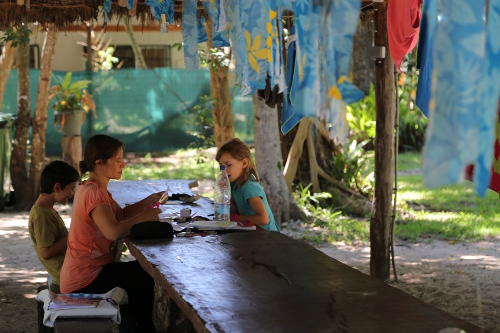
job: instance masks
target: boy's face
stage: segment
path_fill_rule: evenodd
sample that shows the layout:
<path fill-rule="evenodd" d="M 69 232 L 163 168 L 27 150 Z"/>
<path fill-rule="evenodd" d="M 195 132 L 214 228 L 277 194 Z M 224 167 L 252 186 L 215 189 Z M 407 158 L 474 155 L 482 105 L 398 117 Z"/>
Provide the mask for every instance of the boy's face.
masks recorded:
<path fill-rule="evenodd" d="M 74 195 L 76 187 L 77 182 L 76 181 L 67 185 L 62 189 L 60 188 L 60 184 L 56 182 L 55 191 L 55 201 L 60 203 L 64 205 L 67 204 L 68 199 Z"/>

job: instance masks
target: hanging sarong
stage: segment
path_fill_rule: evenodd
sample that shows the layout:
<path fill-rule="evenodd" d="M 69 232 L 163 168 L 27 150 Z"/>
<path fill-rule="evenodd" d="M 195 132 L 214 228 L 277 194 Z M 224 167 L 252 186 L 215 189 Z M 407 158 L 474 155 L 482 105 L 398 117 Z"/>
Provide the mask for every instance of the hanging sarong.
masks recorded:
<path fill-rule="evenodd" d="M 398 70 L 400 70 L 402 60 L 416 45 L 418 41 L 418 33 L 421 15 L 420 10 L 423 0 L 399 0 L 395 1 L 389 1 L 387 8 L 387 25 L 390 54 Z"/>
<path fill-rule="evenodd" d="M 480 100 L 479 143 L 478 149 L 479 153 L 475 167 L 474 181 L 476 190 L 481 198 L 485 195 L 490 179 L 490 168 L 493 157 L 493 146 L 491 143 L 495 141 L 495 123 L 494 121 L 499 100 L 500 86 L 500 40 L 499 36 L 500 30 L 500 0 L 489 0 L 489 6 L 486 37 L 486 60 L 484 70 L 484 77 L 481 81 L 482 94 Z"/>
<path fill-rule="evenodd" d="M 437 82 L 434 95 L 434 104 L 431 100 L 430 114 L 425 145 L 423 155 L 423 168 L 425 184 L 430 187 L 437 187 L 459 182 L 463 179 L 465 166 L 476 161 L 478 157 L 480 131 L 481 81 L 485 79 L 483 70 L 485 27 L 483 19 L 485 4 L 484 0 L 443 0 L 441 4 L 441 14 L 442 18 L 438 24 L 434 45 L 434 67 Z M 480 144 L 491 145 L 491 143 L 483 142 Z M 490 123 L 495 122 L 491 118 Z"/>
<path fill-rule="evenodd" d="M 433 61 L 433 45 L 438 21 L 437 2 L 439 0 L 424 0 L 419 36 L 419 40 L 417 52 L 417 67 L 419 70 L 419 77 L 416 94 L 416 104 L 425 116 L 429 118 L 429 106 L 432 96 L 432 83 Z"/>
<path fill-rule="evenodd" d="M 199 68 L 198 41 L 197 7 L 197 0 L 185 0 L 184 3 L 183 20 L 182 27 L 183 43 L 185 66 L 187 72 L 195 70 Z"/>

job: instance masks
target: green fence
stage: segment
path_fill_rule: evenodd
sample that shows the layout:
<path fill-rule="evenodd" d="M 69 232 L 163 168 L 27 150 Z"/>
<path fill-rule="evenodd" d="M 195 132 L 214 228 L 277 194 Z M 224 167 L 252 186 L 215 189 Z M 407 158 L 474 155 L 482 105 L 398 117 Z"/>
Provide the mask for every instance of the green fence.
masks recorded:
<path fill-rule="evenodd" d="M 121 69 L 114 72 L 100 72 L 96 73 L 80 72 L 73 73 L 72 80 L 92 79 L 93 83 L 91 88 L 97 109 L 97 120 L 89 113 L 82 128 L 82 139 L 83 145 L 90 136 L 100 133 L 107 134 L 118 138 L 126 143 L 125 147 L 126 151 L 145 152 L 158 152 L 186 147 L 195 139 L 185 132 L 193 129 L 187 120 L 192 116 L 185 106 L 158 78 L 153 71 L 146 69 Z M 191 107 L 198 103 L 201 96 L 210 95 L 209 70 L 200 70 L 188 73 L 183 69 L 157 68 L 156 71 L 167 84 Z M 248 142 L 253 141 L 253 109 L 251 96 L 241 97 L 237 86 L 231 102 L 234 120 L 236 136 Z M 54 116 L 51 102 L 48 117 L 46 151 L 47 155 L 61 155 L 61 133 L 53 126 Z M 13 70 L 10 75 L 3 101 L 2 112 L 17 114 L 17 71 Z M 32 113 L 34 113 L 39 72 L 38 70 L 30 70 L 30 92 Z M 234 75 L 230 73 L 230 92 L 234 84 Z M 63 78 L 66 72 L 53 72 L 55 76 Z M 56 83 L 52 78 L 52 86 Z"/>

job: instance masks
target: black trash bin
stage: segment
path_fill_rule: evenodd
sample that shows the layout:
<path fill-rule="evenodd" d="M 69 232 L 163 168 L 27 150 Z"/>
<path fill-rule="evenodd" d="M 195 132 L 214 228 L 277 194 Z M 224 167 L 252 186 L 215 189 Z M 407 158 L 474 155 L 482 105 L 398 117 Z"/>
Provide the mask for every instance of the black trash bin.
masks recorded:
<path fill-rule="evenodd" d="M 4 210 L 5 204 L 6 194 L 10 194 L 10 188 L 11 184 L 10 175 L 9 168 L 10 170 L 11 147 L 12 136 L 13 130 L 15 124 L 16 116 L 9 114 L 0 112 L 0 212 Z"/>

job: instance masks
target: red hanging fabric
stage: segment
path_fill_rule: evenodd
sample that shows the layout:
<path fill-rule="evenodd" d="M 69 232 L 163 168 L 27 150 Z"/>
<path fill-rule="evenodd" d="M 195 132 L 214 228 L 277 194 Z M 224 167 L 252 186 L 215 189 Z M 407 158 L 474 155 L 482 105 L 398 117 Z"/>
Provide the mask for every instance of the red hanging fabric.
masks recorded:
<path fill-rule="evenodd" d="M 500 156 L 500 99 L 499 102 L 497 116 L 497 123 L 495 132 L 494 155 L 494 160 L 499 160 Z M 489 187 L 492 190 L 500 194 L 500 174 L 495 172 L 493 165 L 491 168 L 491 175 Z M 470 180 L 468 181 L 473 181 L 474 165 L 468 165 L 465 170 L 465 179 Z M 495 163 L 495 161 L 492 162 Z"/>
<path fill-rule="evenodd" d="M 387 23 L 389 46 L 391 57 L 399 71 L 404 57 L 416 46 L 418 39 L 421 16 L 421 12 L 420 10 L 423 0 L 393 0 L 388 2 L 387 15 Z"/>

